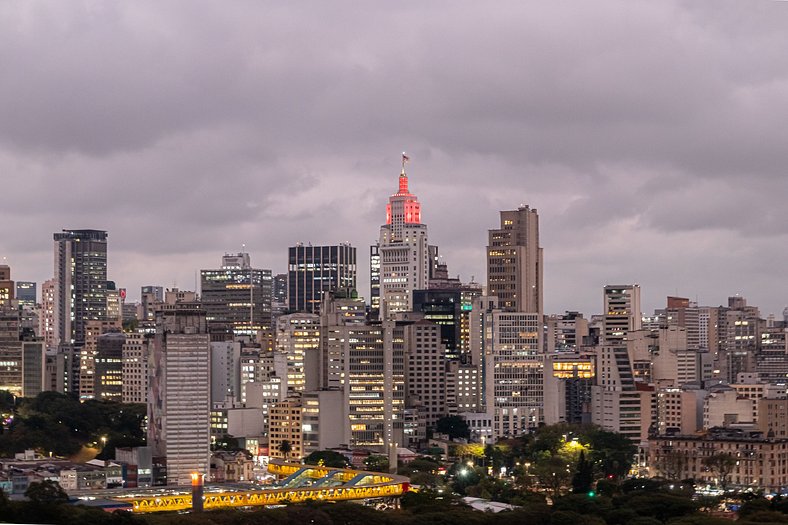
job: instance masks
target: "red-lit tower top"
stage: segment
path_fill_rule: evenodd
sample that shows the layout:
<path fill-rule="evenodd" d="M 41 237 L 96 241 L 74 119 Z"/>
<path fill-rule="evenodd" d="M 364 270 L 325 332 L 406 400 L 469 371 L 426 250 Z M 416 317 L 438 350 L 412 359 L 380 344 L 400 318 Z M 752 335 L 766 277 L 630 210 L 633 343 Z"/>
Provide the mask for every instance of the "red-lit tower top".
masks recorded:
<path fill-rule="evenodd" d="M 421 207 L 417 197 L 409 192 L 407 175 L 405 171 L 405 164 L 409 159 L 403 152 L 403 160 L 402 169 L 399 179 L 399 189 L 397 193 L 390 196 L 386 211 L 386 224 L 391 226 L 392 236 L 392 240 L 401 240 L 402 227 L 407 224 L 417 225 L 421 223 Z"/>

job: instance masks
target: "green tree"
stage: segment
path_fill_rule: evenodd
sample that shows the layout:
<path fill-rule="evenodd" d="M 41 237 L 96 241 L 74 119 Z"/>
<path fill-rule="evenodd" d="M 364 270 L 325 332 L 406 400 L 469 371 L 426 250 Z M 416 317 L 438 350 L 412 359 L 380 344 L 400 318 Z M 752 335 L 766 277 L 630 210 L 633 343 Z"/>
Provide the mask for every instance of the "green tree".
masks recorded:
<path fill-rule="evenodd" d="M 374 454 L 367 457 L 364 461 L 365 466 L 367 470 L 375 472 L 388 472 L 390 466 L 388 457 L 381 455 L 374 455 Z"/>
<path fill-rule="evenodd" d="M 682 479 L 682 475 L 687 468 L 688 460 L 686 454 L 680 451 L 671 450 L 661 455 L 661 456 L 656 466 L 659 473 L 665 478 L 672 481 L 676 481 Z"/>
<path fill-rule="evenodd" d="M 290 455 L 292 451 L 292 446 L 289 440 L 283 440 L 280 444 L 278 448 L 279 452 L 281 452 L 285 458 L 285 459 L 289 459 Z"/>
<path fill-rule="evenodd" d="M 68 502 L 69 498 L 68 495 L 57 482 L 50 480 L 42 480 L 44 481 L 31 483 L 25 493 L 25 497 L 35 504 L 55 504 Z"/>
<path fill-rule="evenodd" d="M 115 446 L 133 446 L 145 444 L 145 436 L 142 429 L 146 414 L 146 406 L 142 404 L 123 404 L 115 402 L 92 400 L 81 403 L 76 398 L 55 392 L 46 391 L 33 398 L 18 399 L 17 412 L 12 425 L 0 438 L 0 454 L 12 454 L 27 449 L 35 449 L 44 454 L 53 453 L 57 455 L 68 456 L 75 454 L 84 446 L 95 446 L 103 436 L 107 438 L 107 446 L 102 449 L 103 457 L 111 457 Z"/>
<path fill-rule="evenodd" d="M 347 458 L 342 454 L 338 452 L 330 450 L 325 450 L 321 451 L 316 451 L 311 453 L 304 459 L 304 463 L 312 465 L 317 465 L 336 468 L 346 468 L 348 464 Z"/>
<path fill-rule="evenodd" d="M 5 390 L 0 390 L 0 413 L 11 413 L 15 410 L 16 404 L 16 399 L 9 391 Z"/>
<path fill-rule="evenodd" d="M 554 497 L 559 496 L 563 490 L 570 482 L 572 477 L 570 469 L 565 459 L 559 456 L 553 456 L 542 459 L 531 466 L 530 470 L 542 487 L 550 491 Z"/>
<path fill-rule="evenodd" d="M 478 484 L 483 477 L 483 473 L 482 469 L 468 466 L 462 463 L 455 463 L 449 470 L 448 474 L 452 480 L 452 487 L 454 491 L 460 494 L 465 494 L 467 488 Z"/>
<path fill-rule="evenodd" d="M 9 500 L 7 496 L 2 488 L 0 488 L 0 516 L 6 516 L 8 512 L 9 508 Z"/>
<path fill-rule="evenodd" d="M 422 472 L 435 473 L 440 466 L 439 462 L 429 456 L 421 456 L 401 466 L 398 470 L 398 474 L 405 475 L 409 475 L 413 473 Z"/>
<path fill-rule="evenodd" d="M 409 475 L 410 481 L 412 485 L 415 485 L 434 488 L 439 485 L 439 481 L 438 476 L 429 472 L 416 472 Z"/>
<path fill-rule="evenodd" d="M 450 496 L 439 493 L 433 489 L 423 488 L 416 492 L 409 492 L 403 495 L 400 499 L 400 503 L 403 509 L 410 511 L 418 510 L 420 509 L 434 511 L 443 508 L 448 509 L 453 501 Z"/>
<path fill-rule="evenodd" d="M 697 508 L 696 504 L 691 498 L 663 493 L 655 493 L 638 491 L 630 494 L 618 502 L 621 506 L 625 506 L 631 508 L 641 516 L 645 516 L 655 518 L 663 522 L 665 522 L 671 519 L 694 514 Z"/>
<path fill-rule="evenodd" d="M 702 460 L 703 465 L 713 472 L 717 480 L 718 484 L 723 491 L 727 490 L 731 474 L 736 466 L 736 460 L 731 454 L 720 452 L 712 455 Z"/>
<path fill-rule="evenodd" d="M 445 416 L 439 419 L 436 423 L 436 431 L 442 434 L 447 434 L 450 439 L 457 439 L 459 438 L 470 439 L 470 429 L 467 422 L 460 416 L 453 415 L 451 416 Z"/>
<path fill-rule="evenodd" d="M 593 464 L 586 459 L 584 451 L 581 451 L 575 468 L 575 472 L 572 478 L 572 491 L 576 494 L 585 494 L 590 492 L 592 488 L 594 480 L 594 471 Z"/>
<path fill-rule="evenodd" d="M 596 466 L 598 477 L 614 476 L 616 478 L 626 477 L 634 460 L 637 448 L 628 437 L 618 433 L 605 430 L 597 426 L 589 425 L 582 432 L 584 439 L 590 446 L 589 460 Z"/>

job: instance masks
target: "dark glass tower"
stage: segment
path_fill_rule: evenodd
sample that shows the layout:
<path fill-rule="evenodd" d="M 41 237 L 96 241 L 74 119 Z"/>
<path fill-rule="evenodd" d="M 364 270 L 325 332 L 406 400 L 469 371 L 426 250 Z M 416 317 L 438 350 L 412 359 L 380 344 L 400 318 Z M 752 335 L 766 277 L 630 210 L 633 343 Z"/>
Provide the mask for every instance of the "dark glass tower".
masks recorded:
<path fill-rule="evenodd" d="M 342 244 L 331 246 L 309 246 L 299 245 L 289 248 L 288 285 L 288 310 L 292 312 L 302 312 L 319 313 L 323 293 L 345 288 L 356 289 L 356 249 L 348 244 Z"/>
<path fill-rule="evenodd" d="M 65 230 L 54 234 L 55 272 L 55 326 L 56 340 L 58 344 L 71 344 L 81 347 L 85 341 L 85 328 L 88 320 L 107 320 L 107 232 L 98 230 Z"/>

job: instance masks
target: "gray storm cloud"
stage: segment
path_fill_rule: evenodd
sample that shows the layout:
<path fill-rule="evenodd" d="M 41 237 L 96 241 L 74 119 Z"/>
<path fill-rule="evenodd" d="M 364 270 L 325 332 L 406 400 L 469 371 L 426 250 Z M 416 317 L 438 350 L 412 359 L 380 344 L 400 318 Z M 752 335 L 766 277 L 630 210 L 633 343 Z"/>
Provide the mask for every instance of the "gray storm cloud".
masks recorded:
<path fill-rule="evenodd" d="M 439 244 L 452 273 L 484 282 L 486 230 L 496 225 L 498 210 L 526 203 L 539 209 L 545 249 L 546 310 L 580 309 L 590 314 L 601 308 L 601 287 L 608 282 L 640 282 L 648 309 L 662 305 L 665 295 L 679 293 L 715 305 L 737 291 L 768 312 L 779 312 L 788 302 L 788 281 L 784 278 L 788 236 L 785 125 L 788 120 L 788 34 L 784 30 L 788 4 L 780 2 L 623 0 L 587 2 L 306 2 L 285 4 L 269 2 L 4 2 L 0 7 L 0 169 L 2 180 L 0 255 L 7 257 L 17 279 L 46 280 L 52 273 L 51 234 L 63 228 L 104 228 L 110 232 L 110 276 L 135 294 L 141 284 L 193 287 L 195 270 L 216 265 L 221 254 L 247 244 L 256 265 L 285 270 L 286 247 L 296 242 L 333 243 L 347 240 L 359 247 L 362 264 L 383 220 L 386 197 L 395 190 L 399 151 L 410 151 L 411 189 L 421 197 L 431 242 Z M 358 287 L 367 294 L 366 271 Z"/>

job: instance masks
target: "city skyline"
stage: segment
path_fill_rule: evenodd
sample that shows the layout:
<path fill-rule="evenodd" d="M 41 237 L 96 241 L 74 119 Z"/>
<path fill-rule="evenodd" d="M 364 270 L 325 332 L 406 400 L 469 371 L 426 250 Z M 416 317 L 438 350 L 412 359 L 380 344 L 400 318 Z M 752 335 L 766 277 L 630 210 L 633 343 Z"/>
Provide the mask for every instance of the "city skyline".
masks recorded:
<path fill-rule="evenodd" d="M 786 69 L 780 51 L 788 38 L 780 26 L 788 7 L 782 3 L 696 2 L 598 2 L 593 7 L 564 4 L 502 4 L 496 12 L 459 2 L 448 19 L 438 5 L 355 7 L 345 4 L 268 10 L 250 5 L 230 11 L 206 3 L 201 10 L 175 3 L 153 23 L 154 4 L 51 6 L 52 14 L 42 17 L 43 4 L 16 4 L 3 19 L 4 55 L 16 81 L 0 87 L 0 165 L 7 202 L 0 214 L 6 232 L 0 239 L 0 259 L 6 257 L 14 279 L 41 282 L 52 277 L 51 234 L 68 227 L 109 231 L 108 275 L 136 299 L 140 286 L 152 284 L 193 290 L 200 268 L 211 268 L 220 254 L 246 247 L 257 267 L 285 272 L 287 247 L 299 242 L 330 245 L 348 241 L 360 250 L 358 290 L 368 300 L 366 253 L 384 219 L 380 207 L 396 189 L 400 150 L 408 151 L 411 189 L 425 206 L 423 220 L 452 274 L 484 283 L 486 231 L 496 226 L 498 213 L 525 204 L 539 211 L 543 251 L 545 313 L 579 310 L 588 315 L 601 312 L 600 290 L 607 284 L 641 284 L 644 313 L 664 305 L 666 295 L 678 295 L 716 306 L 738 292 L 767 313 L 780 315 L 788 300 L 783 261 L 788 257 L 788 213 L 782 204 L 788 185 L 782 171 L 787 159 L 779 137 L 784 115 Z"/>

